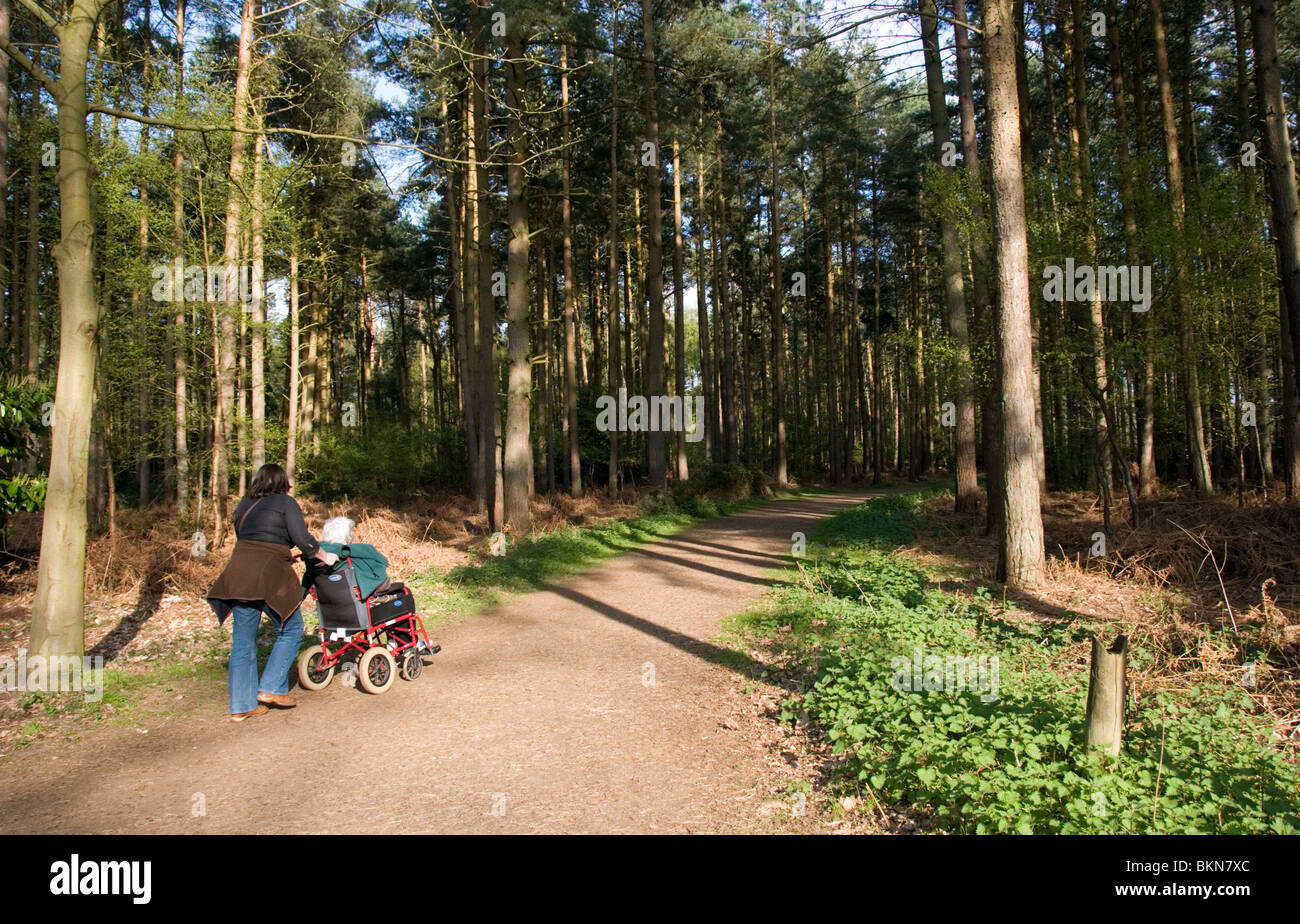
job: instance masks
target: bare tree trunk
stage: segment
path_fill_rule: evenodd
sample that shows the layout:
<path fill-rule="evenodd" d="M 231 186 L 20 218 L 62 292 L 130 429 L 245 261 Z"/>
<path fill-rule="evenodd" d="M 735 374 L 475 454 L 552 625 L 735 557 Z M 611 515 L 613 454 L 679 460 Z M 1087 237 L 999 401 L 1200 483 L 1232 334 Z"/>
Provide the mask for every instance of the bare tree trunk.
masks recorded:
<path fill-rule="evenodd" d="M 705 159 L 702 151 L 698 154 L 696 211 L 693 226 L 696 232 L 697 270 L 697 319 L 701 369 L 701 386 L 704 397 L 704 417 L 696 423 L 704 432 L 704 455 L 706 462 L 714 462 L 717 443 L 716 435 L 717 421 L 714 371 L 708 313 L 706 261 L 706 243 L 701 216 L 706 211 L 705 180 Z M 716 310 L 717 293 L 715 288 L 713 297 Z"/>
<path fill-rule="evenodd" d="M 9 187 L 8 176 L 8 162 L 10 119 L 9 55 L 0 51 L 0 242 L 5 241 L 8 227 L 7 200 Z M 8 299 L 6 292 L 5 265 L 0 259 L 0 316 L 6 319 L 11 331 L 14 325 L 13 317 L 9 313 L 13 308 L 13 302 Z M 0 38 L 7 43 L 10 37 L 11 21 L 11 0 L 0 0 Z"/>
<path fill-rule="evenodd" d="M 662 190 L 659 166 L 658 79 L 655 58 L 655 28 L 653 14 L 653 0 L 641 0 L 643 35 L 643 66 L 645 85 L 646 136 L 652 154 L 646 166 L 648 229 L 649 235 L 644 298 L 648 307 L 648 341 L 645 357 L 645 388 L 648 396 L 666 396 L 662 251 Z M 647 451 L 650 483 L 654 488 L 666 487 L 665 435 L 653 419 L 647 434 Z"/>
<path fill-rule="evenodd" d="M 235 408 L 235 377 L 237 316 L 239 292 L 239 250 L 243 205 L 241 200 L 247 149 L 247 130 L 250 106 L 249 81 L 254 13 L 254 0 L 243 0 L 237 62 L 230 163 L 223 256 L 224 281 L 224 297 L 219 325 L 219 357 L 217 362 L 218 420 L 214 435 L 214 503 L 213 548 L 221 548 L 227 529 L 231 449 Z"/>
<path fill-rule="evenodd" d="M 1080 183 L 1077 192 L 1077 204 L 1083 217 L 1089 262 L 1095 266 L 1098 262 L 1098 246 L 1094 216 L 1094 202 L 1090 147 L 1091 133 L 1086 89 L 1084 8 L 1081 0 L 1071 0 L 1072 79 L 1074 91 L 1072 97 L 1074 107 L 1071 113 L 1072 131 L 1079 139 L 1078 155 Z M 1112 483 L 1112 468 L 1108 462 L 1109 426 L 1105 403 L 1110 400 L 1108 373 L 1105 350 L 1105 330 L 1100 286 L 1094 286 L 1089 300 L 1086 326 L 1089 336 L 1087 362 L 1081 372 L 1096 400 L 1093 409 L 1094 440 L 1093 453 L 1097 463 L 1098 486 L 1104 510 L 1110 510 Z"/>
<path fill-rule="evenodd" d="M 975 414 L 971 357 L 960 244 L 954 216 L 947 204 L 941 204 L 941 228 L 944 282 L 949 325 L 953 337 L 957 379 L 955 448 L 956 452 L 956 510 L 969 513 L 979 510 L 980 498 L 976 469 Z M 923 45 L 933 138 L 933 156 L 937 169 L 944 169 L 942 145 L 950 143 L 950 125 L 944 88 L 938 34 L 938 22 L 934 0 L 920 0 Z"/>
<path fill-rule="evenodd" d="M 775 470 L 777 487 L 785 487 L 788 482 L 787 439 L 785 412 L 784 344 L 785 336 L 783 308 L 784 302 L 784 285 L 781 256 L 780 170 L 777 128 L 775 68 L 775 56 L 768 54 L 769 164 L 770 180 L 769 197 L 771 248 L 771 281 L 772 375 L 775 449 Z"/>
<path fill-rule="evenodd" d="M 1203 420 L 1198 369 L 1198 357 L 1192 312 L 1185 227 L 1186 208 L 1179 145 L 1161 0 L 1149 0 L 1150 5 L 1167 170 L 1170 204 L 1174 236 L 1174 254 L 1175 296 L 1178 310 L 1187 446 L 1193 482 L 1201 495 L 1213 495 Z"/>
<path fill-rule="evenodd" d="M 480 504 L 482 496 L 478 427 L 477 312 L 478 296 L 477 273 L 478 269 L 476 224 L 477 204 L 477 175 L 473 125 L 474 115 L 469 92 L 461 95 L 461 133 L 465 155 L 465 165 L 453 164 L 448 170 L 446 199 L 449 212 L 451 293 L 457 365 L 460 371 L 460 399 L 466 439 L 466 458 L 471 496 Z M 449 154 L 458 155 L 461 144 L 452 149 L 449 141 Z"/>
<path fill-rule="evenodd" d="M 264 197 L 263 182 L 263 153 L 266 142 L 265 136 L 259 133 L 255 136 L 253 150 L 253 198 L 250 220 L 252 301 L 250 367 L 251 409 L 252 426 L 251 467 L 256 471 L 266 462 L 265 432 L 266 428 L 266 394 L 265 375 L 266 353 L 266 309 L 264 297 L 264 245 L 263 222 Z M 260 128 L 261 116 L 258 112 L 256 118 Z"/>
<path fill-rule="evenodd" d="M 1259 103 L 1264 120 L 1275 243 L 1281 286 L 1281 336 L 1290 343 L 1283 351 L 1283 363 L 1289 367 L 1288 383 L 1292 393 L 1284 404 L 1287 414 L 1286 490 L 1288 498 L 1300 496 L 1300 417 L 1298 413 L 1296 362 L 1300 355 L 1300 206 L 1282 87 L 1277 49 L 1275 0 L 1252 0 L 1251 18 L 1254 41 Z"/>
<path fill-rule="evenodd" d="M 508 389 L 503 478 L 505 491 L 504 504 L 505 523 L 515 536 L 525 535 L 531 530 L 529 481 L 533 468 L 530 432 L 531 363 L 530 359 L 528 279 L 529 240 L 528 211 L 524 193 L 524 164 L 527 153 L 522 121 L 522 90 L 525 46 L 519 32 L 513 29 L 508 45 L 507 83 L 508 132 L 512 146 L 511 158 L 507 166 L 508 208 L 510 227 L 508 243 Z"/>
<path fill-rule="evenodd" d="M 621 379 L 620 368 L 618 266 L 619 234 L 618 203 L 618 60 L 615 56 L 611 62 L 611 85 L 610 202 L 610 219 L 608 253 L 608 344 L 608 372 L 609 394 L 617 400 Z M 608 461 L 608 490 L 611 497 L 618 497 L 620 488 L 619 433 L 616 427 L 609 431 L 610 446 Z M 616 48 L 618 41 L 618 8 L 614 7 L 611 48 Z"/>
<path fill-rule="evenodd" d="M 873 263 L 873 332 L 871 340 L 872 368 L 872 483 L 878 485 L 883 479 L 884 441 L 883 419 L 881 319 L 883 308 L 880 251 L 880 233 L 878 203 L 879 195 L 879 183 L 877 159 L 872 157 L 872 241 Z"/>
<path fill-rule="evenodd" d="M 1032 587 L 1041 581 L 1044 567 L 1044 548 L 1038 479 L 1034 457 L 1035 437 L 1027 236 L 1019 127 L 1019 109 L 1015 75 L 1015 35 L 1011 0 L 982 0 L 989 121 L 994 244 L 999 300 L 1003 426 L 1004 513 L 998 577 L 1012 587 Z"/>
<path fill-rule="evenodd" d="M 60 336 L 50 463 L 29 647 L 30 653 L 42 656 L 80 656 L 84 650 L 84 599 L 88 463 L 96 364 L 95 345 L 101 312 L 94 291 L 93 231 L 90 179 L 91 174 L 86 125 L 87 110 L 86 85 L 89 42 L 105 0 L 75 0 L 55 30 L 59 40 L 59 80 L 47 84 L 58 105 L 60 241 L 53 249 L 59 278 Z M 24 59 L 15 56 L 6 38 L 3 49 L 22 64 Z"/>
<path fill-rule="evenodd" d="M 681 402 L 683 416 L 677 421 L 675 478 L 679 483 L 687 481 L 689 474 L 686 447 L 685 417 L 688 398 L 685 391 L 685 318 L 684 295 L 683 240 L 683 220 L 681 178 L 681 161 L 678 139 L 673 140 L 673 191 L 674 225 L 673 277 L 674 299 L 674 356 L 675 392 Z M 703 421 L 697 420 L 695 424 L 697 428 L 703 426 Z"/>
<path fill-rule="evenodd" d="M 27 187 L 27 203 L 24 269 L 24 299 L 22 355 L 26 381 L 31 384 L 36 381 L 39 373 L 40 341 L 38 289 L 40 220 L 39 194 L 41 167 L 41 147 L 34 143 L 30 145 L 31 152 L 30 169 Z M 34 122 L 39 107 L 33 98 L 28 122 Z"/>
<path fill-rule="evenodd" d="M 972 74 L 970 37 L 965 25 L 967 21 L 965 3 L 960 0 L 954 4 L 956 68 L 963 161 L 971 191 L 971 216 L 973 229 L 970 242 L 974 317 L 977 336 L 986 342 L 987 355 L 990 360 L 988 382 L 983 385 L 984 394 L 981 402 L 987 497 L 986 535 L 1000 531 L 1002 474 L 1001 465 L 1000 385 L 998 368 L 996 320 L 992 314 L 989 281 L 991 266 L 986 235 L 987 223 L 981 194 L 983 185 L 977 136 Z M 1023 42 L 1023 5 L 1017 3 L 1017 23 Z M 1027 132 L 1027 120 L 1022 118 L 1022 140 Z M 1018 97 L 1028 92 L 1026 87 L 1018 86 Z M 1018 54 L 1018 84 L 1021 84 L 1020 63 Z"/>
<path fill-rule="evenodd" d="M 569 493 L 576 498 L 582 496 L 583 491 L 579 445 L 577 393 L 577 340 L 581 322 L 576 311 L 574 288 L 574 269 L 571 218 L 571 166 L 572 156 L 570 128 L 567 45 L 562 42 L 560 72 L 561 89 L 562 173 L 562 221 L 564 286 L 563 290 L 564 374 L 564 431 L 567 465 L 566 470 Z"/>
<path fill-rule="evenodd" d="M 733 464 L 739 462 L 739 442 L 736 415 L 735 335 L 731 291 L 731 280 L 728 253 L 728 225 L 721 120 L 720 115 L 715 124 L 715 139 L 719 164 L 719 183 L 715 193 L 717 226 L 714 237 L 718 251 L 715 267 L 716 274 L 715 291 L 721 311 L 719 340 L 717 346 L 721 353 L 720 362 L 722 415 L 721 419 L 726 452 L 726 461 Z"/>
<path fill-rule="evenodd" d="M 188 511 L 190 483 L 188 436 L 188 407 L 187 356 L 188 333 L 186 303 L 183 298 L 176 298 L 172 323 L 172 348 L 175 422 L 174 439 L 177 513 L 182 516 Z M 179 138 L 173 132 L 173 215 L 173 258 L 183 266 L 185 255 L 184 195 L 184 157 Z M 184 84 L 185 25 L 187 0 L 177 0 L 175 11 L 177 84 L 174 108 L 177 118 L 185 109 Z"/>
<path fill-rule="evenodd" d="M 300 379 L 299 357 L 300 347 L 300 291 L 298 242 L 296 237 L 291 240 L 289 258 L 289 345 L 288 349 L 289 381 L 286 458 L 284 468 L 292 485 L 296 475 L 296 469 L 299 423 Z"/>
<path fill-rule="evenodd" d="M 303 446 L 310 445 L 313 452 L 318 451 L 320 444 L 319 428 L 315 427 L 321 404 L 320 395 L 321 382 L 319 344 L 319 313 L 315 297 L 318 290 L 314 284 L 308 284 L 308 309 L 306 317 L 307 340 L 305 372 L 303 376 L 302 397 L 303 410 L 301 426 Z"/>
<path fill-rule="evenodd" d="M 479 443 L 482 499 L 487 513 L 489 529 L 496 530 L 502 524 L 504 502 L 499 489 L 498 445 L 499 423 L 497 341 L 495 299 L 492 289 L 492 265 L 490 223 L 490 194 L 486 161 L 488 156 L 488 65 L 483 16 L 487 4 L 479 0 L 476 9 L 476 39 L 478 54 L 472 68 L 471 105 L 474 111 L 474 143 L 477 154 L 475 184 L 477 200 L 475 223 L 467 232 L 476 235 L 478 302 Z"/>
<path fill-rule="evenodd" d="M 550 268 L 550 261 L 552 248 L 549 244 L 537 252 L 536 281 L 537 293 L 540 309 L 533 342 L 539 345 L 541 355 L 545 358 L 542 365 L 540 393 L 541 405 L 538 413 L 543 423 L 546 489 L 552 495 L 556 488 L 554 441 L 554 371 L 558 365 L 554 354 L 550 312 L 553 279 Z M 530 496 L 536 495 L 535 484 L 530 480 Z M 530 473 L 535 473 L 534 468 L 530 466 Z"/>
<path fill-rule="evenodd" d="M 143 370 L 137 381 L 137 431 L 138 443 L 136 449 L 137 506 L 141 511 L 147 507 L 150 497 L 150 386 L 149 377 Z M 141 176 L 138 181 L 140 214 L 138 230 L 138 245 L 141 265 L 148 265 L 149 231 L 149 194 L 147 177 Z M 149 84 L 152 39 L 151 4 L 145 4 L 142 28 L 144 49 L 142 57 L 141 84 L 147 88 Z M 133 291 L 134 313 L 138 331 L 146 336 L 149 329 L 149 300 L 142 284 Z M 150 147 L 150 126 L 145 124 L 140 127 L 140 152 L 147 157 Z M 143 97 L 142 113 L 146 118 L 150 116 L 149 96 L 147 92 Z"/>

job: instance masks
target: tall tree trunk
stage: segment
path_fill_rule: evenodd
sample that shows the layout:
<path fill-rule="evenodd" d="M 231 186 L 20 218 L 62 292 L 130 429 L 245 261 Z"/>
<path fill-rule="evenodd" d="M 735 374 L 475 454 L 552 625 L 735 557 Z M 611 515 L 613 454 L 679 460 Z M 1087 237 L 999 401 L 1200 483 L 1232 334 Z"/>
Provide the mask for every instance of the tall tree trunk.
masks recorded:
<path fill-rule="evenodd" d="M 95 346 L 101 313 L 94 292 L 93 225 L 86 121 L 88 106 L 86 91 L 89 42 L 105 0 L 74 0 L 56 31 L 59 41 L 59 80 L 47 85 L 58 105 L 59 149 L 59 192 L 61 240 L 53 249 L 58 271 L 60 316 L 59 358 L 50 449 L 51 457 L 28 651 L 39 656 L 80 656 L 84 650 L 84 600 L 88 462 L 96 360 Z"/>
<path fill-rule="evenodd" d="M 233 426 L 235 415 L 235 371 L 237 340 L 239 285 L 239 248 L 243 210 L 242 200 L 247 150 L 247 130 L 250 106 L 249 80 L 255 0 L 243 0 L 237 62 L 231 148 L 223 257 L 224 295 L 219 323 L 219 357 L 217 361 L 218 399 L 217 421 L 214 431 L 214 500 L 213 548 L 220 548 L 226 535 Z"/>
<path fill-rule="evenodd" d="M 1186 208 L 1179 145 L 1161 0 L 1149 0 L 1151 15 L 1172 222 L 1174 235 L 1174 268 L 1175 296 L 1178 311 L 1187 448 L 1193 483 L 1200 494 L 1209 496 L 1213 492 L 1203 418 L 1198 369 L 1198 356 L 1192 311 L 1185 223 Z"/>
<path fill-rule="evenodd" d="M 189 340 L 186 303 L 183 298 L 176 298 L 172 324 L 172 352 L 175 426 L 174 436 L 176 501 L 178 514 L 184 516 L 188 510 L 190 483 L 188 436 L 188 388 L 187 349 Z M 185 255 L 184 192 L 184 155 L 178 134 L 173 132 L 172 233 L 173 260 L 183 267 Z M 176 35 L 176 64 L 177 70 L 174 114 L 179 119 L 186 110 L 184 90 L 185 36 L 186 0 L 177 0 L 175 11 Z"/>
<path fill-rule="evenodd" d="M 609 394 L 617 400 L 622 380 L 619 356 L 619 280 L 618 151 L 618 57 L 611 58 L 611 114 L 609 228 L 608 259 L 608 300 L 607 304 L 608 320 L 608 380 Z M 620 488 L 619 430 L 616 426 L 609 431 L 610 446 L 608 460 L 608 490 L 611 497 L 619 497 Z M 617 50 L 619 26 L 617 6 L 613 12 L 611 48 Z"/>
<path fill-rule="evenodd" d="M 8 226 L 7 201 L 10 185 L 8 179 L 8 162 L 10 119 L 9 55 L 0 51 L 0 242 L 5 242 Z M 8 280 L 4 278 L 5 268 L 4 261 L 0 259 L 0 317 L 5 318 L 12 331 L 13 319 L 10 313 L 13 309 L 13 303 L 6 294 Z M 10 39 L 11 19 L 11 0 L 0 0 L 0 38 L 7 43 Z"/>
<path fill-rule="evenodd" d="M 525 535 L 531 530 L 529 481 L 533 468 L 530 431 L 531 375 L 528 282 L 529 239 L 527 202 L 524 193 L 524 163 L 528 155 L 522 119 L 522 95 L 525 46 L 518 30 L 512 29 L 508 45 L 507 82 L 508 135 L 511 142 L 511 158 L 507 165 L 508 213 L 510 232 L 507 247 L 508 393 L 504 456 L 504 522 L 516 537 Z"/>
<path fill-rule="evenodd" d="M 497 340 L 496 311 L 492 283 L 490 192 L 488 185 L 487 160 L 489 156 L 488 107 L 488 67 L 486 25 L 483 14 L 487 8 L 486 0 L 476 0 L 476 57 L 472 67 L 471 104 L 474 111 L 473 122 L 474 143 L 477 154 L 475 187 L 477 200 L 474 224 L 466 232 L 476 235 L 477 274 L 479 406 L 479 451 L 482 498 L 490 530 L 499 529 L 503 514 L 503 499 L 497 489 L 500 472 L 497 466 L 499 423 Z"/>
<path fill-rule="evenodd" d="M 944 284 L 949 326 L 953 336 L 957 384 L 955 449 L 956 453 L 956 508 L 958 512 L 969 513 L 979 510 L 980 498 L 976 469 L 975 416 L 971 359 L 961 252 L 955 218 L 950 205 L 940 202 Z M 919 0 L 930 113 L 933 132 L 933 155 L 936 169 L 943 170 L 943 145 L 950 143 L 950 124 L 945 95 L 938 37 L 937 16 L 934 0 Z"/>
<path fill-rule="evenodd" d="M 1272 404 L 1269 391 L 1269 370 L 1273 363 L 1273 350 L 1266 345 L 1255 351 L 1252 366 L 1252 390 L 1257 396 L 1259 411 L 1256 445 L 1259 461 L 1261 482 L 1266 490 L 1274 477 L 1272 453 Z M 1238 142 L 1254 138 L 1251 98 L 1251 84 L 1247 52 L 1253 45 L 1253 37 L 1248 33 L 1249 23 L 1246 0 L 1233 0 L 1233 30 L 1238 110 Z M 1248 215 L 1259 216 L 1256 170 L 1242 166 L 1239 172 Z M 1263 329 L 1273 309 L 1267 298 L 1261 298 L 1259 302 L 1260 312 L 1257 323 Z M 1267 287 L 1265 274 L 1261 271 L 1258 275 L 1261 295 Z M 1252 250 L 1256 242 L 1252 239 Z"/>
<path fill-rule="evenodd" d="M 1118 139 L 1117 154 L 1120 184 L 1120 198 L 1123 217 L 1126 261 L 1127 265 L 1149 265 L 1149 261 L 1137 249 L 1137 203 L 1135 174 L 1129 152 L 1129 125 L 1127 113 L 1127 93 L 1121 57 L 1122 28 L 1115 0 L 1107 0 L 1106 15 L 1110 25 L 1108 35 L 1108 57 Z M 1155 489 L 1157 480 L 1155 464 L 1154 335 L 1153 321 L 1149 311 L 1135 322 L 1143 348 L 1142 362 L 1137 387 L 1139 393 L 1138 450 L 1139 487 L 1141 494 L 1150 495 Z M 1139 37 L 1134 34 L 1132 38 L 1135 47 Z"/>
<path fill-rule="evenodd" d="M 723 155 L 721 116 L 715 120 L 715 141 L 719 165 L 719 184 L 715 191 L 716 219 L 715 241 L 717 246 L 715 291 L 721 311 L 719 340 L 716 347 L 721 354 L 720 362 L 721 400 L 722 409 L 721 420 L 726 451 L 726 461 L 733 464 L 739 462 L 739 444 L 736 414 L 736 387 L 735 364 L 736 355 L 731 290 L 731 281 L 728 251 L 728 225 L 725 187 L 726 173 Z"/>
<path fill-rule="evenodd" d="M 24 294 L 22 356 L 26 380 L 29 384 L 36 382 L 39 371 L 40 347 L 39 298 L 40 183 L 41 179 L 41 146 L 34 141 L 30 145 L 30 169 L 27 186 L 26 232 L 24 266 Z M 29 124 L 33 124 L 40 109 L 38 99 L 35 94 L 30 107 Z"/>
<path fill-rule="evenodd" d="M 674 297 L 674 358 L 675 392 L 681 403 L 682 415 L 677 422 L 675 479 L 680 483 L 686 481 L 689 475 L 686 445 L 686 415 L 689 398 L 685 390 L 685 323 L 683 245 L 683 220 L 680 147 L 678 140 L 673 141 L 673 198 L 674 220 L 673 281 Z M 696 428 L 703 427 L 703 420 L 695 420 Z M 697 298 L 703 295 L 697 291 Z"/>
<path fill-rule="evenodd" d="M 150 385 L 149 376 L 143 369 L 137 380 L 137 431 L 138 443 L 136 448 L 137 508 L 143 511 L 150 500 Z M 142 175 L 138 181 L 140 214 L 138 229 L 138 246 L 141 265 L 148 266 L 149 232 L 149 194 L 147 177 Z M 141 71 L 141 85 L 149 87 L 152 38 L 151 4 L 145 3 L 142 29 L 144 42 Z M 137 330 L 146 337 L 151 326 L 149 322 L 149 300 L 142 284 L 133 293 Z M 147 158 L 150 150 L 150 126 L 145 124 L 140 127 L 140 155 Z M 146 118 L 150 116 L 149 95 L 147 91 L 142 96 L 142 113 Z"/>
<path fill-rule="evenodd" d="M 1019 127 L 1019 109 L 1015 75 L 1015 32 L 1012 20 L 1014 0 L 982 0 L 992 183 L 993 228 L 1001 344 L 1002 426 L 1004 508 L 998 577 L 1013 587 L 1032 587 L 1041 581 L 1044 568 L 1044 545 L 1038 480 L 1034 458 L 1035 436 L 1027 235 Z"/>
<path fill-rule="evenodd" d="M 459 397 L 465 436 L 468 483 L 471 496 L 478 501 L 482 495 L 479 468 L 477 397 L 477 238 L 472 232 L 472 217 L 476 209 L 476 152 L 474 147 L 472 124 L 474 115 L 469 92 L 461 95 L 461 116 L 458 134 L 460 141 L 454 144 L 448 136 L 448 154 L 459 155 L 463 143 L 465 165 L 453 164 L 448 170 L 446 199 L 450 237 L 451 307 L 460 390 Z"/>
<path fill-rule="evenodd" d="M 784 284 L 781 256 L 780 171 L 776 107 L 775 54 L 768 54 L 768 85 L 769 172 L 770 176 L 769 196 L 770 256 L 771 291 L 770 300 L 772 338 L 772 381 L 773 419 L 775 443 L 775 474 L 778 487 L 785 487 L 788 481 L 787 438 L 785 412 L 785 373 Z"/>
<path fill-rule="evenodd" d="M 651 156 L 646 167 L 648 227 L 648 241 L 644 299 L 648 307 L 648 342 L 645 354 L 646 369 L 644 380 L 647 396 L 666 396 L 662 254 L 662 191 L 659 167 L 658 81 L 655 54 L 655 29 L 653 13 L 653 0 L 641 0 L 643 35 L 643 68 L 645 84 L 645 109 L 647 142 L 651 147 Z M 647 436 L 647 451 L 650 483 L 654 488 L 666 487 L 665 437 L 657 421 L 652 420 Z"/>
<path fill-rule="evenodd" d="M 569 493 L 576 498 L 582 496 L 583 490 L 579 445 L 577 391 L 577 341 L 580 324 L 575 305 L 573 252 L 571 218 L 571 171 L 572 155 L 570 127 L 567 44 L 562 42 L 560 73 L 561 86 L 562 176 L 562 197 L 561 206 L 564 286 L 563 290 L 564 394 L 564 433 L 566 448 L 566 474 Z"/>
<path fill-rule="evenodd" d="M 299 423 L 300 379 L 299 355 L 300 351 L 300 287 L 298 242 L 296 236 L 290 241 L 289 266 L 289 330 L 288 363 L 289 388 L 287 404 L 287 437 L 285 470 L 292 485 L 296 475 L 296 469 Z"/>
<path fill-rule="evenodd" d="M 266 355 L 266 307 L 264 297 L 264 242 L 263 223 L 264 201 L 263 178 L 263 155 L 266 143 L 265 135 L 259 133 L 254 138 L 253 155 L 252 204 L 250 216 L 251 267 L 250 274 L 252 285 L 250 371 L 252 438 L 250 460 L 252 469 L 259 469 L 266 461 L 266 388 L 265 377 Z M 259 112 L 255 118 L 260 129 L 261 117 Z"/>
<path fill-rule="evenodd" d="M 1001 470 L 1000 383 L 996 347 L 997 343 L 996 320 L 992 312 L 989 280 L 991 268 L 986 231 L 988 226 L 982 198 L 983 183 L 977 135 L 972 74 L 971 47 L 964 0 L 958 0 L 953 7 L 957 82 L 963 162 L 971 195 L 971 270 L 975 327 L 988 360 L 988 381 L 983 384 L 983 397 L 981 403 L 987 496 L 986 535 L 1000 532 L 1002 474 Z M 1023 29 L 1023 4 L 1017 3 L 1017 25 Z M 1027 120 L 1022 118 L 1022 141 L 1027 133 Z"/>
<path fill-rule="evenodd" d="M 1289 350 L 1283 350 L 1283 361 L 1289 368 L 1290 400 L 1284 403 L 1287 413 L 1286 426 L 1291 437 L 1287 442 L 1285 482 L 1288 498 L 1300 496 L 1300 416 L 1296 413 L 1300 399 L 1295 392 L 1297 385 L 1296 363 L 1300 355 L 1300 207 L 1277 51 L 1275 0 L 1252 0 L 1251 18 L 1254 41 L 1258 99 L 1263 118 L 1276 250 L 1281 286 L 1281 337 L 1289 339 Z"/>
<path fill-rule="evenodd" d="M 317 287 L 309 283 L 306 319 L 307 341 L 302 390 L 302 400 L 303 410 L 301 419 L 302 441 L 303 446 L 311 445 L 313 453 L 319 449 L 319 430 L 315 424 L 320 411 L 320 390 L 321 384 L 319 342 L 319 313 L 316 301 Z"/>
<path fill-rule="evenodd" d="M 879 199 L 879 182 L 878 157 L 873 156 L 871 180 L 872 192 L 873 307 L 873 330 L 871 339 L 872 393 L 872 482 L 876 486 L 883 480 L 884 444 L 882 375 L 883 369 L 881 317 L 883 312 L 880 250 L 881 242 L 878 203 Z"/>
<path fill-rule="evenodd" d="M 705 190 L 705 159 L 702 149 L 698 155 L 697 182 L 697 195 L 693 217 L 693 226 L 695 230 L 697 257 L 696 287 L 697 291 L 697 320 L 700 355 L 701 387 L 704 398 L 704 417 L 696 424 L 704 429 L 704 457 L 709 462 L 716 461 L 717 433 L 717 404 L 715 392 L 715 375 L 710 336 L 710 326 L 708 312 L 706 261 L 707 242 L 705 238 L 703 217 L 707 210 Z M 715 288 L 713 295 L 716 316 L 717 293 Z M 702 128 L 702 118 L 697 125 Z"/>
<path fill-rule="evenodd" d="M 1073 109 L 1070 119 L 1079 140 L 1079 169 L 1078 206 L 1083 219 L 1088 262 L 1095 267 L 1099 262 L 1098 243 L 1094 218 L 1095 206 L 1090 149 L 1091 134 L 1086 81 L 1084 6 L 1082 0 L 1071 0 L 1071 38 L 1074 50 L 1072 55 Z M 1093 410 L 1094 440 L 1093 453 L 1096 460 L 1098 486 L 1104 510 L 1109 515 L 1112 484 L 1112 468 L 1108 462 L 1108 449 L 1110 437 L 1106 402 L 1110 400 L 1108 374 L 1105 349 L 1105 334 L 1101 286 L 1095 285 L 1088 303 L 1086 326 L 1089 336 L 1086 366 L 1081 371 L 1095 400 Z"/>

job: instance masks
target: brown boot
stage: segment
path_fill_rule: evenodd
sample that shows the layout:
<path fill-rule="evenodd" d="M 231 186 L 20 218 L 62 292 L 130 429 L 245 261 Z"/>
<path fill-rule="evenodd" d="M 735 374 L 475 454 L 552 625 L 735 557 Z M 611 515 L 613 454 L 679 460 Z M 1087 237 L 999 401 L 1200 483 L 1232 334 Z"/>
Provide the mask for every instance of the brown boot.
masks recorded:
<path fill-rule="evenodd" d="M 292 708 L 297 705 L 295 699 L 289 696 L 264 692 L 259 692 L 257 696 L 258 702 L 263 704 L 274 705 L 280 708 Z"/>
<path fill-rule="evenodd" d="M 246 719 L 264 714 L 269 711 L 265 705 L 258 705 L 254 710 L 247 712 L 235 714 L 231 715 L 231 722 L 241 722 Z"/>

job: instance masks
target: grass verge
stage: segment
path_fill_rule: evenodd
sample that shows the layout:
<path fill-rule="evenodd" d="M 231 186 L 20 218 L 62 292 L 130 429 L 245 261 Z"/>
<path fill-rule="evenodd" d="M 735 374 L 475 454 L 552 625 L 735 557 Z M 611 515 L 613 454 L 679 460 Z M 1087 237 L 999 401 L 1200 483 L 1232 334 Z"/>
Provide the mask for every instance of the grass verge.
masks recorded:
<path fill-rule="evenodd" d="M 914 542 L 928 490 L 874 498 L 823 523 L 791 581 L 759 607 L 731 620 L 730 631 L 770 646 L 793 691 L 782 707 L 781 721 L 810 721 L 832 753 L 831 794 L 905 807 L 950 831 L 962 833 L 1296 833 L 1300 828 L 1300 772 L 1271 741 L 1271 724 L 1244 689 L 1234 684 L 1176 685 L 1148 691 L 1136 706 L 1130 697 L 1122 755 L 1114 759 L 1083 746 L 1088 674 L 1079 646 L 1107 626 L 1082 620 L 1012 618 L 987 586 L 971 594 L 941 590 L 929 574 L 896 549 Z M 1129 655 L 1137 668 L 1150 664 L 1153 654 L 1137 646 Z"/>

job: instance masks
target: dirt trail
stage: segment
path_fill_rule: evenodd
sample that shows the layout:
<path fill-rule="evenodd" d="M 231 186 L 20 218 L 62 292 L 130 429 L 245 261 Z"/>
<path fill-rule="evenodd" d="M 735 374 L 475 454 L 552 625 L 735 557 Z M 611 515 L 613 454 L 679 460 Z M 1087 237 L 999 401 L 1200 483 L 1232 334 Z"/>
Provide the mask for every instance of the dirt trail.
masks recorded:
<path fill-rule="evenodd" d="M 741 687 L 752 666 L 712 643 L 723 617 L 739 611 L 769 588 L 762 574 L 789 561 L 792 532 L 810 532 L 818 520 L 866 496 L 864 491 L 783 502 L 718 519 L 625 555 L 550 590 L 533 593 L 475 619 L 431 633 L 443 647 L 419 679 L 375 698 L 336 682 L 319 694 L 293 689 L 300 706 L 235 725 L 226 719 L 224 698 L 190 718 L 157 721 L 143 735 L 134 729 L 102 729 L 76 744 L 18 752 L 0 766 L 0 831 L 77 833 L 662 832 L 730 832 L 780 830 L 794 821 L 772 807 L 781 754 L 744 734 L 728 716 L 755 711 Z"/>

